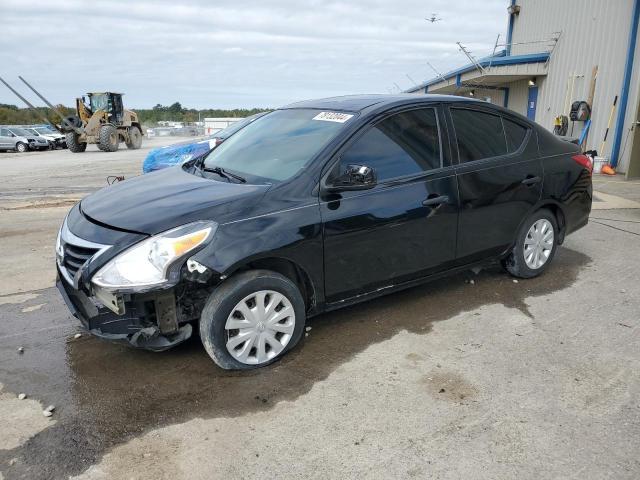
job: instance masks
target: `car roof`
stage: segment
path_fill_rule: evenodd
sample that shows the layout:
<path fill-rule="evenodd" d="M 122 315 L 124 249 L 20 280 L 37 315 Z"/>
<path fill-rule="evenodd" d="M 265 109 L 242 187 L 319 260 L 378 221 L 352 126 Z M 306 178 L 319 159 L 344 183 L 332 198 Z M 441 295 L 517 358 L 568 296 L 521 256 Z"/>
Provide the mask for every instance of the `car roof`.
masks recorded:
<path fill-rule="evenodd" d="M 374 106 L 379 107 L 383 107 L 386 105 L 400 105 L 404 103 L 425 103 L 437 101 L 459 102 L 462 101 L 468 102 L 473 101 L 480 103 L 486 103 L 475 99 L 464 97 L 449 95 L 427 94 L 422 95 L 412 94 L 365 94 L 363 95 L 349 95 L 302 101 L 294 103 L 281 107 L 282 109 L 305 108 L 334 110 L 338 110 L 356 112 L 360 112 Z"/>

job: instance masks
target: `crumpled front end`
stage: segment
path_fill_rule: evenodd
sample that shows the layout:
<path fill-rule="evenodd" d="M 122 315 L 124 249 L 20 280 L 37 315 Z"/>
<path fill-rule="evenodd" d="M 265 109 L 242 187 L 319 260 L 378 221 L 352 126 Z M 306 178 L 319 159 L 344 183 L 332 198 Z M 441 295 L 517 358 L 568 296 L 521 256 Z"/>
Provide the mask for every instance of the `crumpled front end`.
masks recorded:
<path fill-rule="evenodd" d="M 174 283 L 132 291 L 121 291 L 99 288 L 90 281 L 93 275 L 107 262 L 123 251 L 149 237 L 145 235 L 113 229 L 94 223 L 84 216 L 79 206 L 75 206 L 64 221 L 56 243 L 56 265 L 58 276 L 56 285 L 71 312 L 94 335 L 107 340 L 124 342 L 135 347 L 158 351 L 166 350 L 187 340 L 192 334 L 192 323 L 197 321 L 211 287 L 208 281 L 212 278 L 209 270 L 204 275 L 196 271 L 190 271 L 185 264 L 176 274 Z"/>
<path fill-rule="evenodd" d="M 173 288 L 164 292 L 130 295 L 123 299 L 122 305 L 124 313 L 120 316 L 104 306 L 95 297 L 89 297 L 85 292 L 70 286 L 58 268 L 58 277 L 56 285 L 72 314 L 79 319 L 85 328 L 95 336 L 112 341 L 118 341 L 129 344 L 135 347 L 156 351 L 162 351 L 179 344 L 191 337 L 192 327 L 189 322 L 179 326 L 176 308 L 176 300 Z"/>

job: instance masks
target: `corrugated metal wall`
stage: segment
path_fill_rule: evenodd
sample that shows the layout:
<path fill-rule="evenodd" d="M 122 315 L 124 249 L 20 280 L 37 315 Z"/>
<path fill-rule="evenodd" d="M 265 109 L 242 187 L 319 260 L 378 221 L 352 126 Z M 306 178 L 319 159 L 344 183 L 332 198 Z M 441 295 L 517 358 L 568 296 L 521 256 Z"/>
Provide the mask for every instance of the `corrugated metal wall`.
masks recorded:
<path fill-rule="evenodd" d="M 512 82 L 508 84 L 509 90 L 508 108 L 526 116 L 528 95 L 528 81 L 523 81 Z"/>
<path fill-rule="evenodd" d="M 587 100 L 593 66 L 599 67 L 593 106 L 592 123 L 586 147 L 599 149 L 607 124 L 614 96 L 620 94 L 629 36 L 633 0 L 517 0 L 522 9 L 514 22 L 512 55 L 544 51 L 549 49 L 544 43 L 534 43 L 522 45 L 516 43 L 537 41 L 551 38 L 555 32 L 563 32 L 552 54 L 546 79 L 538 84 L 539 88 L 536 121 L 549 129 L 553 129 L 554 117 L 563 113 L 569 75 L 585 75 L 575 80 L 573 96 L 568 101 Z M 629 98 L 627 123 L 633 119 L 638 99 L 638 61 L 639 53 L 636 48 L 635 75 Z M 628 150 L 619 163 L 619 170 L 625 171 L 628 160 Z M 610 131 L 604 154 L 609 155 L 611 150 L 613 131 Z M 510 107 L 522 113 L 512 102 L 511 97 L 522 99 L 514 90 L 510 95 Z M 579 135 L 583 122 L 576 122 L 573 135 Z"/>

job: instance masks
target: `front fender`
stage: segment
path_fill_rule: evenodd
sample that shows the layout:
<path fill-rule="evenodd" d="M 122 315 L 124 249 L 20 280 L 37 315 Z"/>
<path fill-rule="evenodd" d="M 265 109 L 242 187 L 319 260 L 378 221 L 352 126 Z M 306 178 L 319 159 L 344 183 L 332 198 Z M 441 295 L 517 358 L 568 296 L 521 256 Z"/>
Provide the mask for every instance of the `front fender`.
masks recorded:
<path fill-rule="evenodd" d="M 194 255 L 193 259 L 224 276 L 229 276 L 246 264 L 265 258 L 276 258 L 289 261 L 301 268 L 308 276 L 319 299 L 324 299 L 322 226 L 318 203 L 305 205 L 219 225 L 213 240 L 208 246 Z"/>

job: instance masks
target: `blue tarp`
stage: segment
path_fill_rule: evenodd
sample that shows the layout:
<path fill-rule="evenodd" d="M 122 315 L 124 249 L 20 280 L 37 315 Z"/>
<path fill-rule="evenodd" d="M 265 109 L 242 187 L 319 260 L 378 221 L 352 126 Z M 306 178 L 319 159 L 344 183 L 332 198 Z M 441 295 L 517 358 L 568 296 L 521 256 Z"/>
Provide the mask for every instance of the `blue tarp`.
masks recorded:
<path fill-rule="evenodd" d="M 194 158 L 209 152 L 216 144 L 216 141 L 212 136 L 211 139 L 207 139 L 195 142 L 184 142 L 155 149 L 149 152 L 143 163 L 143 173 L 146 173 L 176 165 L 180 165 Z"/>

